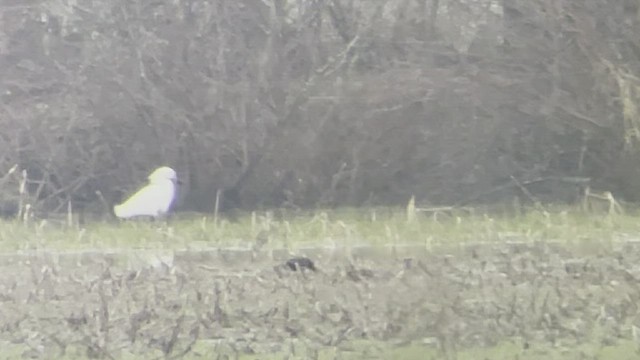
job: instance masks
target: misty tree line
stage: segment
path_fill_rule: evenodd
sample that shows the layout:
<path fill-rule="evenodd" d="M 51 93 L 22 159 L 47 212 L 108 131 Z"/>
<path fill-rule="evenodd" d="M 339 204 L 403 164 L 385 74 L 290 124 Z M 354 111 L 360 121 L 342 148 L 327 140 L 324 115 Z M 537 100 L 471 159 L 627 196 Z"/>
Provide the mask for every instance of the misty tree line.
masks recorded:
<path fill-rule="evenodd" d="M 521 199 L 573 201 L 578 185 L 586 182 L 633 201 L 640 193 L 637 146 L 640 133 L 638 108 L 640 93 L 640 9 L 636 0 L 453 0 L 255 0 L 96 1 L 50 0 L 46 1 L 5 1 L 0 7 L 0 201 L 5 212 L 17 207 L 20 184 L 26 174 L 25 193 L 36 207 L 56 212 L 70 202 L 89 209 L 103 209 L 98 191 L 107 203 L 116 201 L 142 183 L 149 171 L 160 164 L 174 166 L 182 180 L 180 208 L 194 210 L 212 210 L 218 190 L 224 194 L 224 207 L 270 207 L 359 206 L 405 203 L 413 194 L 421 204 L 460 204 Z"/>

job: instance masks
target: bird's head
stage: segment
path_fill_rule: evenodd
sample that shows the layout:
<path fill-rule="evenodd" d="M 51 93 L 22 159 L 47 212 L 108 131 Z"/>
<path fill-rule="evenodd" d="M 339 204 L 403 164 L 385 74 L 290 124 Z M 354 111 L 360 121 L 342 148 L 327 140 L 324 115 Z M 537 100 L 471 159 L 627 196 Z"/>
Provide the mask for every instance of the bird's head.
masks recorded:
<path fill-rule="evenodd" d="M 178 182 L 177 175 L 173 169 L 169 167 L 164 166 L 159 168 L 158 168 L 151 173 L 148 177 L 149 183 L 153 183 L 161 181 L 169 180 L 175 183 Z"/>

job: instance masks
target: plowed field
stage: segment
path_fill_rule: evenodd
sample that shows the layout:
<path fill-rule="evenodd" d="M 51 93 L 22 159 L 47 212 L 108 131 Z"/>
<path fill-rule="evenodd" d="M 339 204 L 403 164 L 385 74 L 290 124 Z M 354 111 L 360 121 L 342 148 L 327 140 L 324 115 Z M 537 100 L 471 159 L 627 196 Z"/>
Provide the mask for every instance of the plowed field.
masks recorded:
<path fill-rule="evenodd" d="M 0 358 L 262 358 L 343 358 L 405 358 L 464 358 L 480 351 L 508 351 L 506 355 L 482 355 L 487 358 L 547 359 L 564 354 L 573 358 L 604 358 L 607 349 L 623 348 L 616 358 L 638 358 L 633 337 L 640 323 L 640 245 L 630 243 L 577 252 L 559 245 L 540 243 L 466 246 L 453 251 L 397 248 L 308 249 L 296 252 L 313 260 L 319 271 L 293 271 L 281 265 L 292 255 L 282 251 L 256 253 L 238 250 L 155 252 L 150 251 L 61 253 L 46 252 L 1 254 L 0 264 Z"/>

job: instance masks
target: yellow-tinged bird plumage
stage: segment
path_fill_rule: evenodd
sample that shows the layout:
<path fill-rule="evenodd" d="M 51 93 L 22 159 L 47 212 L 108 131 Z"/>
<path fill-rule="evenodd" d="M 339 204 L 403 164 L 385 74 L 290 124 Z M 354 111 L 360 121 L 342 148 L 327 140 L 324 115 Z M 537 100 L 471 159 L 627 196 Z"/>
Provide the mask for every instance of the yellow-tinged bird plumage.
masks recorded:
<path fill-rule="evenodd" d="M 125 219 L 140 216 L 151 216 L 156 218 L 165 215 L 169 210 L 174 200 L 176 191 L 177 174 L 172 168 L 164 166 L 153 171 L 148 177 L 149 183 L 121 204 L 114 206 L 114 212 L 117 217 Z"/>

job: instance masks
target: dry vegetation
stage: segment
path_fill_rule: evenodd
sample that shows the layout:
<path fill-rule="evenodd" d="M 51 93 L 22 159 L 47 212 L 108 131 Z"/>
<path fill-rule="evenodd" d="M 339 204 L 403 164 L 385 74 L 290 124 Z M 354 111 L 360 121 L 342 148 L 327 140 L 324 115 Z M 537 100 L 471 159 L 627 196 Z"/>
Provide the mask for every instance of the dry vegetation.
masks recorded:
<path fill-rule="evenodd" d="M 266 358 L 332 359 L 337 358 L 389 358 L 393 355 L 408 359 L 441 358 L 454 359 L 472 351 L 503 351 L 503 358 L 562 358 L 583 354 L 591 359 L 606 359 L 606 349 L 619 349 L 616 358 L 636 358 L 634 339 L 637 329 L 640 249 L 635 245 L 577 253 L 565 247 L 541 243 L 466 246 L 455 252 L 428 252 L 422 247 L 385 252 L 353 248 L 346 257 L 344 250 L 307 251 L 316 261 L 318 272 L 293 272 L 281 265 L 288 257 L 280 253 L 257 252 L 255 258 L 245 251 L 182 251 L 150 261 L 136 261 L 135 253 L 114 255 L 102 253 L 67 255 L 43 252 L 37 255 L 3 255 L 0 276 L 2 326 L 0 340 L 4 356 L 38 358 Z"/>
<path fill-rule="evenodd" d="M 632 359 L 636 357 L 640 291 L 640 246 L 636 216 L 532 211 L 517 217 L 480 215 L 407 216 L 406 212 L 379 209 L 374 212 L 341 211 L 300 216 L 261 214 L 235 219 L 174 220 L 167 223 L 94 224 L 81 230 L 50 223 L 4 223 L 0 242 L 7 251 L 17 244 L 20 250 L 0 254 L 0 345 L 6 358 L 150 358 L 329 359 L 392 358 L 415 359 L 473 359 L 482 354 L 490 359 L 525 359 L 606 358 Z M 284 263 L 293 256 L 305 256 L 313 260 L 318 271 L 292 271 Z"/>
<path fill-rule="evenodd" d="M 28 173 L 26 191 L 35 210 L 64 211 L 70 200 L 78 210 L 105 211 L 98 192 L 111 204 L 139 183 L 150 169 L 164 163 L 175 167 L 185 182 L 180 201 L 182 209 L 211 210 L 218 190 L 224 190 L 223 208 L 347 206 L 400 204 L 415 195 L 419 203 L 443 204 L 505 201 L 572 201 L 586 184 L 629 200 L 638 199 L 638 159 L 637 155 L 639 78 L 638 5 L 634 0 L 585 2 L 547 0 L 481 1 L 427 1 L 311 0 L 225 1 L 183 0 L 171 2 L 118 1 L 77 3 L 60 1 L 0 4 L 0 97 L 0 175 L 19 165 L 13 176 L 0 179 L 0 204 L 6 213 L 17 212 L 17 185 L 24 169 Z"/>

